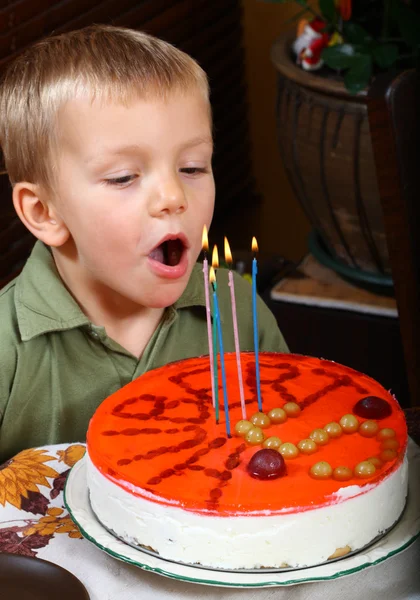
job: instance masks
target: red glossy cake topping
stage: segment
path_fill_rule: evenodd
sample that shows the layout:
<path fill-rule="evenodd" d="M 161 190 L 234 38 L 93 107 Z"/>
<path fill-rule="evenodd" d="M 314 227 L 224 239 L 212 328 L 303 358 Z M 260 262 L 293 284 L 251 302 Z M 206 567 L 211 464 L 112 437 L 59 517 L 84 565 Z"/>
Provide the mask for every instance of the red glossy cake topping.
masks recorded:
<path fill-rule="evenodd" d="M 260 429 L 262 436 L 251 439 L 249 433 L 234 434 L 236 424 L 242 420 L 235 354 L 225 355 L 232 437 L 226 437 L 222 387 L 219 391 L 220 419 L 216 425 L 212 401 L 208 357 L 189 359 L 148 372 L 109 397 L 101 404 L 91 421 L 88 433 L 88 452 L 93 463 L 105 476 L 132 493 L 160 503 L 181 506 L 188 510 L 209 512 L 222 515 L 305 510 L 340 501 L 334 494 L 342 487 L 374 485 L 397 468 L 405 453 L 407 434 L 404 415 L 395 399 L 376 381 L 351 369 L 329 361 L 295 355 L 260 353 L 260 372 L 263 415 L 258 415 L 253 430 Z M 242 353 L 242 366 L 248 420 L 258 412 L 254 353 Z M 368 397 L 380 398 L 390 407 L 390 415 L 366 418 L 354 412 L 358 402 Z M 263 476 L 275 466 L 262 462 L 258 467 L 261 476 L 250 476 L 255 455 L 265 448 L 281 454 L 278 467 L 282 476 Z"/>

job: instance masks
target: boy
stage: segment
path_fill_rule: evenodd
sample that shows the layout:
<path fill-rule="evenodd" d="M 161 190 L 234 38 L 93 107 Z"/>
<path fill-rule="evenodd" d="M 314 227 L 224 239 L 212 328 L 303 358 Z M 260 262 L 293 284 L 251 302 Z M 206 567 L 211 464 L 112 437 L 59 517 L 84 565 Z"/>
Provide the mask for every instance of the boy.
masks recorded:
<path fill-rule="evenodd" d="M 15 60 L 4 76 L 0 93 L 0 140 L 13 190 L 13 203 L 22 222 L 39 240 L 19 277 L 0 291 L 0 463 L 25 447 L 85 439 L 89 418 L 103 399 L 145 371 L 180 359 L 209 353 L 202 268 L 195 263 L 200 252 L 202 227 L 211 223 L 215 194 L 211 163 L 212 155 L 211 115 L 207 79 L 201 68 L 188 56 L 161 40 L 132 30 L 105 26 L 94 26 L 41 41 Z M 239 278 L 235 278 L 241 350 L 252 350 L 251 286 Z M 259 300 L 260 350 L 288 351 L 273 317 Z M 225 351 L 234 351 L 227 272 L 219 270 L 218 277 Z"/>

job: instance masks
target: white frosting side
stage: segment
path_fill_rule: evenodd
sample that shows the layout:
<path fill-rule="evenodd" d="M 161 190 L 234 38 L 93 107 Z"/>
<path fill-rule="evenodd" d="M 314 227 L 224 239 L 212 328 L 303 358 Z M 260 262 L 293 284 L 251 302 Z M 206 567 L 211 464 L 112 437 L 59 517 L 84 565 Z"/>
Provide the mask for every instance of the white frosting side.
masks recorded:
<path fill-rule="evenodd" d="M 176 506 L 163 505 L 131 494 L 102 475 L 87 455 L 87 479 L 92 509 L 104 526 L 128 542 L 151 547 L 164 558 L 185 563 L 198 563 L 205 566 L 229 569 L 271 567 L 279 567 L 285 564 L 295 567 L 307 566 L 324 562 L 339 548 L 350 546 L 351 550 L 360 549 L 396 522 L 403 510 L 407 491 L 408 463 L 406 458 L 396 471 L 377 485 L 369 486 L 368 490 L 353 486 L 339 490 L 336 495 L 337 503 L 321 508 L 299 512 L 266 516 L 237 516 L 221 517 L 191 512 Z"/>

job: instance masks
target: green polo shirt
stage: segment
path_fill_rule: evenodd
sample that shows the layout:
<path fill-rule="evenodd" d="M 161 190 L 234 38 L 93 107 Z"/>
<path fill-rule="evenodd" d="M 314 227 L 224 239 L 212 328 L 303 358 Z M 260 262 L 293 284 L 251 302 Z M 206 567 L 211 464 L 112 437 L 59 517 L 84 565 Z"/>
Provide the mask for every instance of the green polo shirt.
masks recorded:
<path fill-rule="evenodd" d="M 104 328 L 91 323 L 63 284 L 49 249 L 38 241 L 20 276 L 0 291 L 0 464 L 22 449 L 47 444 L 85 440 L 89 420 L 102 400 L 146 371 L 180 359 L 208 354 L 208 340 L 202 265 L 196 263 L 185 292 L 175 304 L 167 308 L 160 323 L 140 358 L 133 355 L 108 336 Z M 251 285 L 235 274 L 235 286 L 239 334 L 241 350 L 253 350 Z M 274 318 L 262 300 L 258 299 L 259 321 L 259 341 L 261 350 L 287 352 L 288 350 Z M 226 352 L 235 351 L 227 271 L 221 268 L 218 272 L 218 295 L 222 325 L 224 348 Z"/>

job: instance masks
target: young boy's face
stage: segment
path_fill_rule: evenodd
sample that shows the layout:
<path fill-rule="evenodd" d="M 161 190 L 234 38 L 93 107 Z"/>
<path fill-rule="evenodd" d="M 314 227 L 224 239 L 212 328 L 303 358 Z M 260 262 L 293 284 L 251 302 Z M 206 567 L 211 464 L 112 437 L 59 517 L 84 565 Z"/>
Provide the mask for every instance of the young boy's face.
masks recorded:
<path fill-rule="evenodd" d="M 110 302 L 121 309 L 130 304 L 159 308 L 172 304 L 183 292 L 200 251 L 203 225 L 209 226 L 212 218 L 215 192 L 211 165 L 212 141 L 208 104 L 200 92 L 193 90 L 184 94 L 174 93 L 167 99 L 134 100 L 127 106 L 76 98 L 67 104 L 60 115 L 59 142 L 60 149 L 57 194 L 53 201 L 60 216 L 69 230 L 70 237 L 55 255 L 58 267 L 70 289 L 80 301 L 87 294 L 99 294 L 102 302 Z"/>

